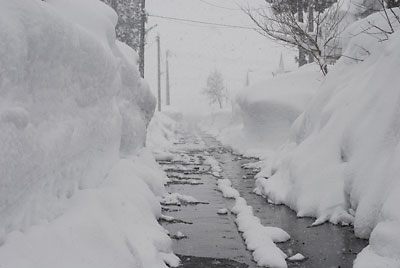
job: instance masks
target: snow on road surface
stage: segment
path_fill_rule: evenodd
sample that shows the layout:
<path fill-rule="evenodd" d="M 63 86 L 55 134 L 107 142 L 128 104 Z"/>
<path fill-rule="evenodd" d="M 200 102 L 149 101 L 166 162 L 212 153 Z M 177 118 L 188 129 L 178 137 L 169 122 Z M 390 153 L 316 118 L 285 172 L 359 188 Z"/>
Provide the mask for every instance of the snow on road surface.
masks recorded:
<path fill-rule="evenodd" d="M 290 237 L 286 232 L 279 228 L 263 226 L 258 218 L 254 216 L 252 207 L 247 205 L 246 200 L 241 197 L 236 198 L 236 203 L 232 210 L 233 213 L 237 215 L 236 223 L 237 223 L 239 231 L 241 231 L 247 247 L 249 250 L 253 251 L 253 258 L 259 266 L 267 267 L 286 268 L 287 266 L 286 261 L 287 255 L 274 244 L 274 242 L 284 242 L 290 239 Z"/>
<path fill-rule="evenodd" d="M 247 205 L 246 199 L 240 197 L 240 193 L 232 187 L 232 182 L 228 179 L 219 179 L 217 182 L 218 188 L 222 193 L 225 198 L 233 198 L 236 202 L 231 211 L 237 217 L 235 221 L 245 241 L 247 249 L 253 252 L 252 254 L 254 260 L 258 266 L 267 267 L 286 268 L 287 266 L 286 261 L 287 255 L 274 244 L 274 242 L 284 242 L 290 239 L 290 235 L 280 228 L 275 227 L 263 226 L 260 221 L 260 219 L 254 216 L 252 207 Z"/>
<path fill-rule="evenodd" d="M 177 193 L 169 193 L 167 194 L 166 194 L 161 198 L 160 203 L 163 205 L 174 205 L 189 204 L 193 204 L 201 202 L 199 201 L 195 198 L 191 196 L 181 194 Z"/>

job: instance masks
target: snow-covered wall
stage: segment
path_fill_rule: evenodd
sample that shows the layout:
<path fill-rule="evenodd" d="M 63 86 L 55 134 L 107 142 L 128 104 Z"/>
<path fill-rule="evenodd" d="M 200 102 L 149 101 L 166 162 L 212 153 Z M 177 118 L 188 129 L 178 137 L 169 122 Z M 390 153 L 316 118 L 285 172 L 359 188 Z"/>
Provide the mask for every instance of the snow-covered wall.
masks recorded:
<path fill-rule="evenodd" d="M 400 267 L 400 177 L 400 78 L 398 74 L 400 63 L 400 32 L 389 35 L 371 29 L 374 34 L 361 34 L 373 23 L 380 28 L 390 30 L 382 14 L 375 14 L 353 24 L 344 35 L 348 44 L 344 57 L 334 66 L 308 107 L 292 126 L 291 139 L 281 151 L 270 179 L 259 178 L 257 182 L 257 191 L 276 203 L 284 203 L 296 210 L 299 216 L 311 216 L 317 218 L 315 225 L 328 221 L 335 223 L 354 223 L 355 233 L 362 238 L 370 238 L 370 245 L 360 253 L 355 262 L 355 267 L 363 268 L 376 267 Z M 393 26 L 398 28 L 398 24 L 392 16 Z"/>
<path fill-rule="evenodd" d="M 145 144 L 146 128 L 154 111 L 155 100 L 144 82 L 138 75 L 135 52 L 115 40 L 115 26 L 118 16 L 109 8 L 97 0 L 18 0 L 14 1 L 0 0 L 0 205 L 0 239 L 3 243 L 6 235 L 15 230 L 24 230 L 30 226 L 61 215 L 64 211 L 63 204 L 80 190 L 96 187 L 104 181 L 107 173 L 120 158 L 137 152 Z"/>

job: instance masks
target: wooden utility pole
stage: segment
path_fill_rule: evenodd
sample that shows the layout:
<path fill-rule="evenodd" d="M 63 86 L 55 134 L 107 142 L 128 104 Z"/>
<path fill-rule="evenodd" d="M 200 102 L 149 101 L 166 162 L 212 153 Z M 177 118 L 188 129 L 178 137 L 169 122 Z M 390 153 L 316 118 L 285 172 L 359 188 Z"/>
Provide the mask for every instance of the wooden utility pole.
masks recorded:
<path fill-rule="evenodd" d="M 304 13 L 303 15 L 304 7 L 304 0 L 297 0 L 297 19 L 299 23 L 303 23 L 304 21 Z M 306 64 L 307 64 L 306 56 L 306 52 L 303 47 L 299 46 L 298 47 L 299 52 L 298 57 L 298 66 L 300 67 Z"/>
<path fill-rule="evenodd" d="M 308 25 L 307 29 L 311 36 L 314 31 L 314 10 L 313 1 L 311 1 L 309 2 L 308 11 Z M 309 57 L 308 62 L 310 63 L 314 62 L 314 57 L 311 51 L 309 53 Z"/>
<path fill-rule="evenodd" d="M 146 18 L 145 4 L 145 0 L 141 0 L 140 5 L 141 19 L 140 24 L 140 35 L 139 54 L 139 71 L 142 78 L 144 78 L 145 60 L 145 46 L 146 30 L 145 28 L 146 24 L 147 16 Z"/>
<path fill-rule="evenodd" d="M 169 72 L 169 60 L 170 52 L 168 49 L 166 52 L 166 105 L 169 106 L 170 104 L 170 89 Z"/>
<path fill-rule="evenodd" d="M 159 34 L 156 38 L 157 43 L 158 57 L 158 100 L 158 111 L 161 111 L 161 55 L 160 42 L 160 38 Z"/>

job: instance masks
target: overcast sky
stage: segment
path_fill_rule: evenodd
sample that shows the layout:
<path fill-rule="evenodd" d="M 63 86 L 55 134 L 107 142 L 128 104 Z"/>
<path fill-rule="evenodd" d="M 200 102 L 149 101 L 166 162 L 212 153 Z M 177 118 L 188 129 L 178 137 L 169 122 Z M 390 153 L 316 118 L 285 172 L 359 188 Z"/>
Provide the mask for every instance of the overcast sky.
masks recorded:
<path fill-rule="evenodd" d="M 168 48 L 172 54 L 170 61 L 171 99 L 173 105 L 183 112 L 204 112 L 210 110 L 206 99 L 201 95 L 201 91 L 205 86 L 208 74 L 216 68 L 224 75 L 225 83 L 233 99 L 236 92 L 244 87 L 247 72 L 250 71 L 250 82 L 254 83 L 271 76 L 271 72 L 278 68 L 280 52 L 283 52 L 286 66 L 292 69 L 295 65 L 292 54 L 286 49 L 252 30 L 240 29 L 203 25 L 187 22 L 181 22 L 153 17 L 149 17 L 148 26 L 158 25 L 148 35 L 146 51 L 146 78 L 155 94 L 157 89 L 157 56 L 156 35 L 160 33 L 162 56 L 162 71 L 165 71 L 165 52 Z M 254 28 L 254 26 L 247 16 L 239 9 L 238 5 L 246 5 L 249 1 L 253 7 L 262 5 L 264 0 L 202 0 L 146 0 L 146 8 L 149 14 L 177 18 L 242 26 Z M 162 76 L 162 102 L 165 103 L 165 76 Z"/>

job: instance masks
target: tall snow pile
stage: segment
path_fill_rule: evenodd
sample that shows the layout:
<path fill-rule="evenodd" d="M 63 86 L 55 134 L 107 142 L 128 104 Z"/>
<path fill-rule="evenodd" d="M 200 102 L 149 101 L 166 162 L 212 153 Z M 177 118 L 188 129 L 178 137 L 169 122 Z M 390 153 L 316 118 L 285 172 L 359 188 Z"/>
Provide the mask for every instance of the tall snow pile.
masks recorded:
<path fill-rule="evenodd" d="M 115 39 L 115 25 L 118 17 L 110 8 L 96 0 L 20 0 L 16 1 L 0 0 L 0 224 L 0 267 L 36 268 L 55 267 L 166 267 L 163 261 L 176 263 L 176 259 L 170 252 L 170 240 L 157 222 L 156 217 L 162 214 L 156 196 L 161 196 L 164 192 L 161 175 L 149 152 L 142 149 L 145 141 L 147 125 L 154 111 L 155 101 L 146 85 L 139 77 L 136 65 L 136 53 Z"/>
<path fill-rule="evenodd" d="M 315 225 L 327 221 L 346 224 L 354 223 L 356 236 L 369 239 L 370 243 L 357 257 L 354 267 L 364 268 L 373 267 L 400 267 L 400 97 L 398 69 L 400 65 L 400 31 L 390 35 L 374 30 L 379 29 L 390 30 L 383 14 L 377 13 L 365 19 L 354 23 L 344 35 L 344 43 L 348 43 L 345 56 L 334 66 L 308 107 L 292 126 L 290 142 L 282 149 L 269 179 L 258 179 L 256 190 L 277 204 L 284 203 L 296 210 L 299 216 L 311 216 L 317 218 Z M 393 14 L 389 14 L 395 28 L 399 28 Z M 361 34 L 370 28 L 373 34 Z"/>
<path fill-rule="evenodd" d="M 182 130 L 182 114 L 170 108 L 171 109 L 161 112 L 156 112 L 153 117 L 149 124 L 146 142 L 146 146 L 152 151 L 154 155 L 157 160 L 171 160 L 175 157 L 170 151 L 173 144 L 178 141 L 178 137 Z"/>
<path fill-rule="evenodd" d="M 219 113 L 204 122 L 202 128 L 219 139 L 223 143 L 231 147 L 237 151 L 246 155 L 258 156 L 263 158 L 268 156 L 288 139 L 290 127 L 295 120 L 304 110 L 306 105 L 310 100 L 315 91 L 324 79 L 316 65 L 310 65 L 293 72 L 283 74 L 263 81 L 249 88 L 245 88 L 237 95 L 233 111 L 233 113 Z"/>
<path fill-rule="evenodd" d="M 159 148 L 166 148 L 171 146 L 176 140 L 178 134 L 182 127 L 182 116 L 179 112 L 165 111 L 161 112 L 156 112 L 149 125 L 146 143 L 146 146 L 156 151 Z"/>

